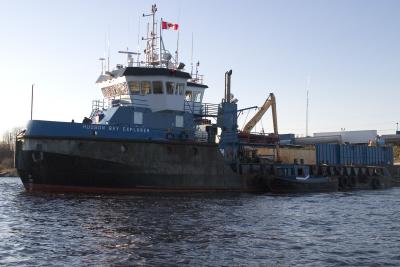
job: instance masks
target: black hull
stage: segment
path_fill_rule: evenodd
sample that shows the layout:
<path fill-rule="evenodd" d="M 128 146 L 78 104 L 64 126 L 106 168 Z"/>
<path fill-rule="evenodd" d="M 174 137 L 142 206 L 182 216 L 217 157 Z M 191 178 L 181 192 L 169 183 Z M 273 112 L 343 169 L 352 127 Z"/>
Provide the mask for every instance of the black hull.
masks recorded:
<path fill-rule="evenodd" d="M 287 178 L 281 178 L 277 177 L 270 180 L 269 184 L 269 188 L 270 192 L 279 194 L 298 193 L 307 193 L 330 192 L 334 192 L 338 191 L 338 181 L 336 177 L 331 177 L 324 179 L 319 179 L 316 181 L 298 180 Z M 310 180 L 314 180 L 311 177 Z"/>
<path fill-rule="evenodd" d="M 146 142 L 135 142 L 125 143 L 104 141 L 41 139 L 26 139 L 22 142 L 17 143 L 17 169 L 26 190 L 31 191 L 104 193 L 160 192 L 188 192 L 231 191 L 254 191 L 258 189 L 247 187 L 245 182 L 228 166 L 224 163 L 223 159 L 216 146 L 196 144 L 190 144 Z"/>
<path fill-rule="evenodd" d="M 391 188 L 393 185 L 393 181 L 391 176 L 389 175 L 385 175 L 381 176 L 377 176 L 351 177 L 345 176 L 339 177 L 339 191 L 361 190 L 369 190 L 386 189 Z"/>

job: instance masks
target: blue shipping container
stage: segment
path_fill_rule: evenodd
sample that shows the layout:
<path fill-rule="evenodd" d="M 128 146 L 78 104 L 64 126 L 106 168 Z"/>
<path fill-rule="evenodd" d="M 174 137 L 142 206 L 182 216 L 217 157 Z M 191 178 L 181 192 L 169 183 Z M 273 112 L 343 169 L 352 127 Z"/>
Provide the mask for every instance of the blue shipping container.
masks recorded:
<path fill-rule="evenodd" d="M 365 145 L 350 145 L 328 144 L 316 144 L 316 160 L 317 164 L 345 165 L 373 165 L 377 166 L 388 165 L 393 165 L 393 148 L 389 146 L 372 147 Z"/>

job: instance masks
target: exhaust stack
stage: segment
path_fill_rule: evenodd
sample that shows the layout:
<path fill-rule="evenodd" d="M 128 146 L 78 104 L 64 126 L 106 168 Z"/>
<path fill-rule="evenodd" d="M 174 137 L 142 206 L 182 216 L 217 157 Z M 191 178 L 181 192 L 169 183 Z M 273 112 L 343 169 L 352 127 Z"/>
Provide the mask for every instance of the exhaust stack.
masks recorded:
<path fill-rule="evenodd" d="M 231 89 L 231 80 L 232 70 L 230 70 L 225 73 L 225 102 L 226 102 L 230 103 Z"/>

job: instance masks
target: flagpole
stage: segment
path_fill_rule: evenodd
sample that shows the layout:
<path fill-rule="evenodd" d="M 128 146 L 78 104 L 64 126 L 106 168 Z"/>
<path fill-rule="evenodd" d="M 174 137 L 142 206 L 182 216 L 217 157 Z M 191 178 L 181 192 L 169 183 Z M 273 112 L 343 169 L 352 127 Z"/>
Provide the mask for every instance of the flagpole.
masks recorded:
<path fill-rule="evenodd" d="M 163 21 L 161 17 L 160 24 L 160 44 L 159 42 L 160 49 L 160 53 L 159 57 L 160 63 L 160 67 L 162 67 L 162 47 L 161 49 L 162 45 L 162 23 Z"/>
<path fill-rule="evenodd" d="M 175 58 L 176 62 L 176 66 L 180 65 L 179 64 L 178 60 L 179 46 L 179 38 L 180 28 L 178 28 L 177 44 L 176 53 L 176 60 Z M 179 26 L 179 21 L 178 24 Z"/>
<path fill-rule="evenodd" d="M 180 30 L 180 26 L 179 28 L 180 23 L 180 19 L 181 5 L 179 4 L 181 4 L 179 1 L 178 16 L 178 22 L 177 20 L 178 26 L 178 32 L 177 41 L 176 58 L 176 69 L 179 65 L 179 44 Z"/>

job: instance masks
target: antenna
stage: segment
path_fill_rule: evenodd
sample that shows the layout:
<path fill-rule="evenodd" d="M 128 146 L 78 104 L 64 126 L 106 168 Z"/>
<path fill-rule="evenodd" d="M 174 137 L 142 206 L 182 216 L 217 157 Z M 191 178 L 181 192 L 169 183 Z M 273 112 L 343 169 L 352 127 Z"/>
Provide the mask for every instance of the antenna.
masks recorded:
<path fill-rule="evenodd" d="M 99 59 L 101 62 L 101 73 L 103 76 L 104 72 L 104 64 L 105 58 L 104 57 L 100 57 Z"/>
<path fill-rule="evenodd" d="M 33 95 L 34 91 L 34 85 L 35 85 L 33 82 L 31 89 L 31 115 L 30 119 L 32 120 L 33 116 L 33 99 L 34 93 Z"/>
<path fill-rule="evenodd" d="M 137 42 L 137 62 L 138 66 L 137 64 L 138 68 L 140 65 L 139 59 L 140 51 L 140 25 L 141 27 L 140 22 L 141 22 L 140 18 L 141 18 L 139 15 L 138 22 L 138 27 Z"/>
<path fill-rule="evenodd" d="M 118 51 L 118 53 L 125 54 L 127 54 L 127 66 L 129 67 L 133 67 L 133 59 L 132 55 L 140 55 L 140 53 L 129 51 L 127 48 L 127 51 Z"/>
<path fill-rule="evenodd" d="M 110 31 L 108 31 L 107 40 L 107 70 L 109 73 L 110 69 Z"/>
<path fill-rule="evenodd" d="M 306 107 L 306 137 L 308 137 L 309 136 L 308 132 L 308 128 L 309 112 L 309 90 L 307 89 Z"/>
<path fill-rule="evenodd" d="M 191 48 L 191 77 L 193 74 L 193 31 L 192 33 Z"/>
<path fill-rule="evenodd" d="M 306 137 L 310 136 L 309 135 L 308 131 L 309 123 L 309 91 L 310 81 L 310 77 L 307 78 L 307 83 L 306 87 L 307 91 L 306 102 Z"/>
<path fill-rule="evenodd" d="M 200 64 L 199 60 L 196 64 L 196 78 L 195 79 L 197 83 L 198 80 L 198 69 L 200 65 Z"/>

